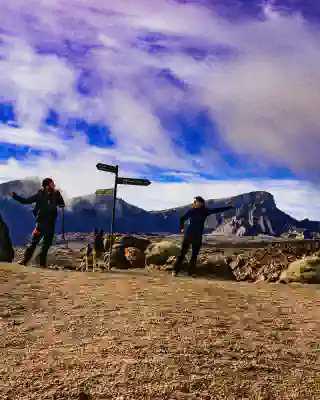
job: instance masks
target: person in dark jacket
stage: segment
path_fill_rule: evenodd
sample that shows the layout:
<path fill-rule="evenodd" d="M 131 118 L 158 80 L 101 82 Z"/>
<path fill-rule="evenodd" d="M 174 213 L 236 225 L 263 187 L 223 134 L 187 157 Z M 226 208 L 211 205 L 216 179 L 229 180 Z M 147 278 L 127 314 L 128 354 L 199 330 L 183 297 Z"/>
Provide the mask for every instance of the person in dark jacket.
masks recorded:
<path fill-rule="evenodd" d="M 53 241 L 55 230 L 55 225 L 58 212 L 56 207 L 64 207 L 65 204 L 60 192 L 55 189 L 54 181 L 50 178 L 45 178 L 42 183 L 42 186 L 37 193 L 30 197 L 24 198 L 19 196 L 14 192 L 9 193 L 13 198 L 15 200 L 22 204 L 31 204 L 35 203 L 34 213 L 36 214 L 36 226 L 32 234 L 31 244 L 26 249 L 23 260 L 18 263 L 26 266 L 32 257 L 35 250 L 41 239 L 43 239 L 42 247 L 39 256 L 39 262 L 41 267 L 46 267 L 46 263 L 48 251 Z"/>
<path fill-rule="evenodd" d="M 184 233 L 184 236 L 182 243 L 181 252 L 174 266 L 173 275 L 176 275 L 180 272 L 182 264 L 188 251 L 190 246 L 192 246 L 192 253 L 187 274 L 192 275 L 197 262 L 197 258 L 201 248 L 205 221 L 208 216 L 226 211 L 236 207 L 232 206 L 227 206 L 219 208 L 210 209 L 205 206 L 205 200 L 199 196 L 193 200 L 193 208 L 188 211 L 180 220 L 180 231 Z M 184 232 L 184 225 L 187 220 L 190 221 L 186 231 Z"/>
<path fill-rule="evenodd" d="M 10 235 L 9 229 L 7 225 L 4 221 L 1 214 L 0 215 L 0 261 L 3 262 L 12 262 L 15 254 L 14 251 L 11 240 Z"/>

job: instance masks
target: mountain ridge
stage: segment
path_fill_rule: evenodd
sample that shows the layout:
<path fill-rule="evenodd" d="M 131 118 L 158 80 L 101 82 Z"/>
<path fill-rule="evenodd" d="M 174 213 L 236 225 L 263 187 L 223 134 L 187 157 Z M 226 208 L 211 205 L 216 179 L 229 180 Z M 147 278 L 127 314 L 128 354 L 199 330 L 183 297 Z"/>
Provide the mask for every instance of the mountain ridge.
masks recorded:
<path fill-rule="evenodd" d="M 223 213 L 223 218 L 221 223 L 221 214 L 210 216 L 207 220 L 206 229 L 210 231 L 214 231 L 225 234 L 243 236 L 260 234 L 267 234 L 277 236 L 293 227 L 308 229 L 314 232 L 320 232 L 320 222 L 307 220 L 299 221 L 277 208 L 273 195 L 264 191 L 256 191 L 237 195 L 229 198 L 211 199 L 205 201 L 208 207 L 219 207 L 233 203 L 237 208 Z M 179 219 L 192 204 L 186 204 L 178 207 L 161 210 L 146 211 L 117 197 L 115 231 L 122 233 L 144 233 L 148 232 L 158 233 L 162 232 L 179 233 Z M 40 182 L 37 178 L 11 181 L 0 184 L 0 212 L 7 223 L 11 233 L 13 244 L 25 244 L 35 224 L 34 218 L 31 212 L 33 206 L 23 206 L 11 199 L 7 192 L 14 191 L 23 196 L 30 196 L 38 190 Z M 65 232 L 89 232 L 96 228 L 103 228 L 107 233 L 110 228 L 112 204 L 112 196 L 97 196 L 93 193 L 68 199 L 65 214 Z M 56 230 L 58 234 L 61 229 L 61 213 L 59 214 Z"/>

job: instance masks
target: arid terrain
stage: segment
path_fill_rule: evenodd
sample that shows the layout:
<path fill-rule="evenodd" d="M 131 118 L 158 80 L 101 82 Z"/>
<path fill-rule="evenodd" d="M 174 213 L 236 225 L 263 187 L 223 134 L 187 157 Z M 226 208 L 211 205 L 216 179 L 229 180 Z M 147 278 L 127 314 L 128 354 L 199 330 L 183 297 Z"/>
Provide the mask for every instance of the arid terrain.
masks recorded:
<path fill-rule="evenodd" d="M 200 278 L 174 277 L 167 273 L 150 269 L 87 273 L 41 269 L 10 264 L 0 264 L 0 399 L 9 399 L 231 399 L 320 399 L 320 291 L 317 285 L 289 285 L 208 280 Z"/>

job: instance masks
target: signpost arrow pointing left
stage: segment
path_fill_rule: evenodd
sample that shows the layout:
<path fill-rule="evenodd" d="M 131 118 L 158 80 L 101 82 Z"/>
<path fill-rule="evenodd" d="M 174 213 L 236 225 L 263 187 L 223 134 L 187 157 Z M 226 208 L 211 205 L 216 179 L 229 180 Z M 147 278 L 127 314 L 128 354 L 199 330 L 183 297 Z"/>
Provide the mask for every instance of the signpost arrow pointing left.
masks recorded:
<path fill-rule="evenodd" d="M 116 173 L 118 169 L 117 166 L 111 165 L 106 164 L 98 163 L 96 166 L 97 169 L 101 171 L 113 173 Z"/>

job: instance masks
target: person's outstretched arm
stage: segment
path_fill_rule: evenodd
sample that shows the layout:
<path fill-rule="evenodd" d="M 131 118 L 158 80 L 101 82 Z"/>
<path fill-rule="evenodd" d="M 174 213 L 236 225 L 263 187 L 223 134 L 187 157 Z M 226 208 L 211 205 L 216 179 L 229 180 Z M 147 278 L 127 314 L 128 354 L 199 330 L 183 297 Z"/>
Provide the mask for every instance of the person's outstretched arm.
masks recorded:
<path fill-rule="evenodd" d="M 10 195 L 11 195 L 13 199 L 22 204 L 32 204 L 37 202 L 38 198 L 38 193 L 35 194 L 27 198 L 24 198 L 18 195 L 14 192 L 11 192 Z"/>
<path fill-rule="evenodd" d="M 187 213 L 180 218 L 180 231 L 183 232 L 184 230 L 184 223 L 188 220 L 190 219 L 191 215 L 191 211 L 190 209 Z"/>
<path fill-rule="evenodd" d="M 227 206 L 216 208 L 209 208 L 205 209 L 207 210 L 207 216 L 209 216 L 213 214 L 221 213 L 231 209 L 235 209 L 236 207 L 232 205 L 233 206 Z"/>

